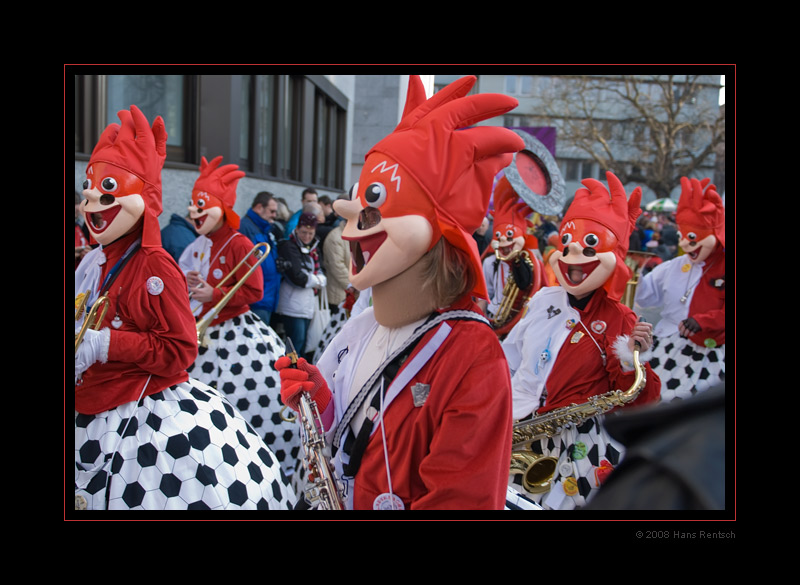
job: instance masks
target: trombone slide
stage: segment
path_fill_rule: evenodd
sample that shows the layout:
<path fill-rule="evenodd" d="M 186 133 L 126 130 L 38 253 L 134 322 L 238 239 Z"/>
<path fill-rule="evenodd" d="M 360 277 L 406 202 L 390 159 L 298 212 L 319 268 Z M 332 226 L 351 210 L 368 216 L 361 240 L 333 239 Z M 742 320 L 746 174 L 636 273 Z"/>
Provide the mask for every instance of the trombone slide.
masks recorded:
<path fill-rule="evenodd" d="M 205 335 L 206 330 L 219 314 L 222 310 L 230 301 L 233 296 L 238 290 L 248 279 L 268 256 L 270 249 L 269 243 L 262 242 L 255 245 L 241 261 L 217 284 L 215 288 L 219 288 L 224 283 L 245 264 L 251 255 L 255 254 L 259 254 L 255 263 L 251 265 L 246 274 L 224 295 L 222 299 L 199 320 L 196 323 L 198 344 L 199 346 L 207 347 L 208 342 Z M 262 247 L 263 251 L 259 252 Z"/>

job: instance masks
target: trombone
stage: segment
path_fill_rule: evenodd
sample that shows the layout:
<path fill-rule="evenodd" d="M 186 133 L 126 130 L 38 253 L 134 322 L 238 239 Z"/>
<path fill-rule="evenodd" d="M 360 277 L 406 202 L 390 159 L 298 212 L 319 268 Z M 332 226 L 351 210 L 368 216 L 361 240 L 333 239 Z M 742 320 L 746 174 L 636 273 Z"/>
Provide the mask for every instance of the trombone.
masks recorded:
<path fill-rule="evenodd" d="M 257 254 L 257 260 L 249 269 L 242 279 L 241 279 L 224 295 L 222 299 L 199 320 L 196 322 L 198 346 L 208 347 L 208 340 L 206 336 L 206 331 L 209 325 L 212 323 L 238 290 L 269 255 L 270 247 L 268 243 L 264 242 L 259 242 L 248 253 L 214 288 L 219 288 L 235 273 L 240 269 L 253 254 Z"/>
<path fill-rule="evenodd" d="M 77 351 L 88 329 L 98 330 L 104 319 L 109 306 L 109 300 L 107 295 L 101 295 L 95 302 L 86 316 L 82 325 L 75 337 L 75 351 Z M 88 289 L 81 297 L 75 309 L 75 320 L 78 321 L 84 313 L 90 292 Z"/>

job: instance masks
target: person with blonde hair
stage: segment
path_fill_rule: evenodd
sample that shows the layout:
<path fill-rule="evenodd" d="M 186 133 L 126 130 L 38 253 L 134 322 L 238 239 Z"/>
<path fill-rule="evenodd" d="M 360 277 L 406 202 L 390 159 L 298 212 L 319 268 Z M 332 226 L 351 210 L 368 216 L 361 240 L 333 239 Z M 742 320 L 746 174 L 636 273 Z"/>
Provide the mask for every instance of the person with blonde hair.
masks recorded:
<path fill-rule="evenodd" d="M 493 178 L 523 146 L 522 138 L 504 127 L 472 125 L 512 109 L 517 100 L 498 94 L 467 95 L 477 78 L 465 76 L 427 99 L 419 76 L 411 76 L 405 110 L 397 128 L 370 151 L 350 201 L 335 201 L 334 208 L 347 222 L 342 237 L 351 244 L 350 282 L 363 293 L 371 288 L 372 305 L 346 323 L 314 367 L 301 358 L 293 368 L 289 357 L 278 359 L 284 401 L 295 410 L 304 391 L 317 403 L 331 451 L 345 509 L 503 509 L 507 491 L 511 433 L 511 398 L 508 368 L 496 335 L 472 297 L 487 297 L 474 233 L 487 212 Z"/>

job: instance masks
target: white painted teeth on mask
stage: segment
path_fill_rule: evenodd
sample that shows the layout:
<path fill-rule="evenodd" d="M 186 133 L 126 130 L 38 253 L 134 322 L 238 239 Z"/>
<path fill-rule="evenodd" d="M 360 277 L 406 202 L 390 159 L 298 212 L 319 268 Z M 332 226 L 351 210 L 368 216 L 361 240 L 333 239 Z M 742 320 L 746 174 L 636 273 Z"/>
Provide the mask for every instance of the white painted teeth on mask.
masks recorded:
<path fill-rule="evenodd" d="M 362 254 L 364 262 L 364 264 L 365 266 L 368 262 L 370 257 L 370 253 L 362 250 Z"/>

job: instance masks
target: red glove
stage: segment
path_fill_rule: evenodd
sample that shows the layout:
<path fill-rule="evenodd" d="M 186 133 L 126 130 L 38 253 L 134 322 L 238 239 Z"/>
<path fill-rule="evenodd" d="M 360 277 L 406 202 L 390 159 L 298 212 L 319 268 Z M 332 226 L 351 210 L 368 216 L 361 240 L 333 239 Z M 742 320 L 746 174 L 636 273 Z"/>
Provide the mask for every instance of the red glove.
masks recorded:
<path fill-rule="evenodd" d="M 356 301 L 356 297 L 352 289 L 346 289 L 346 298 L 342 308 L 347 312 L 348 316 L 349 315 Z"/>
<path fill-rule="evenodd" d="M 320 414 L 325 411 L 331 399 L 331 392 L 324 378 L 318 368 L 310 364 L 303 358 L 299 358 L 295 367 L 291 367 L 291 360 L 288 356 L 284 356 L 275 361 L 275 368 L 279 373 L 281 381 L 281 399 L 283 403 L 298 412 L 301 392 L 306 392 L 316 403 Z"/>

